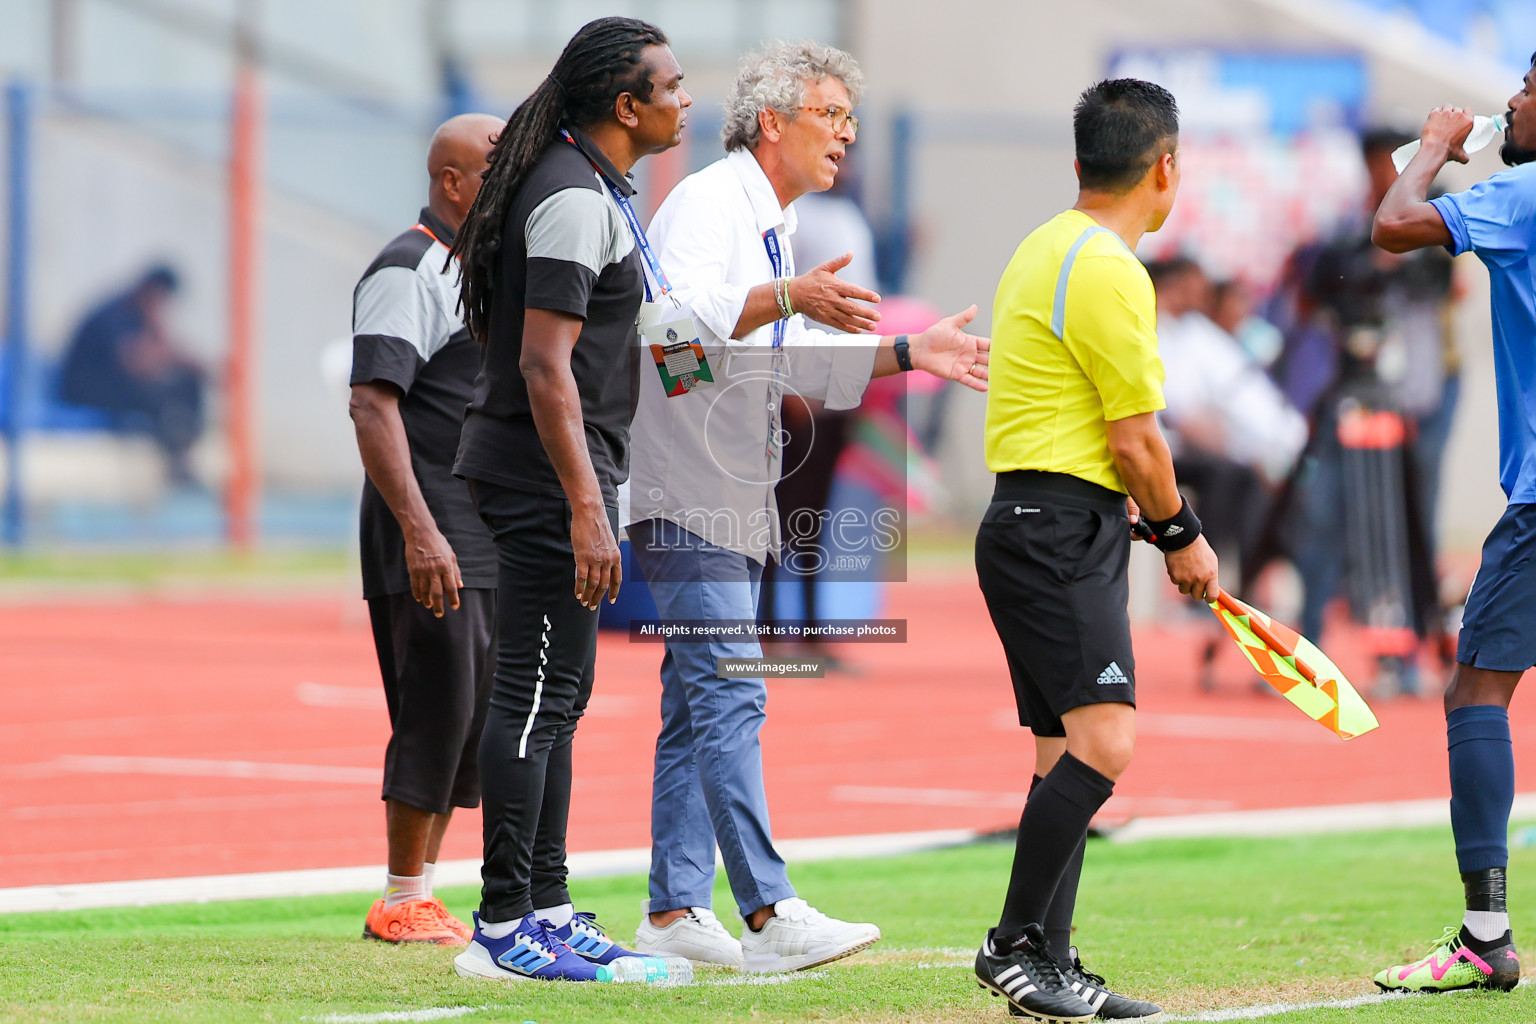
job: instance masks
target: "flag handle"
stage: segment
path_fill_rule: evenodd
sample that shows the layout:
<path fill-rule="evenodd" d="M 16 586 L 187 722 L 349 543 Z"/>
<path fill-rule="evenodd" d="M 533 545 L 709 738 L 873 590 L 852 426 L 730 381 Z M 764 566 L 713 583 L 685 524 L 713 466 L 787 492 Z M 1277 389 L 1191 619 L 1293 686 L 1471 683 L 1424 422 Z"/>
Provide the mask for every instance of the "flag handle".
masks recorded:
<path fill-rule="evenodd" d="M 1234 616 L 1247 616 L 1249 629 L 1272 650 L 1287 653 L 1293 658 L 1296 669 L 1305 680 L 1314 686 L 1318 686 L 1319 682 L 1315 671 L 1309 666 L 1294 652 L 1288 652 L 1286 647 L 1256 616 L 1249 614 L 1248 610 L 1237 606 L 1226 590 L 1221 590 L 1216 603 Z"/>

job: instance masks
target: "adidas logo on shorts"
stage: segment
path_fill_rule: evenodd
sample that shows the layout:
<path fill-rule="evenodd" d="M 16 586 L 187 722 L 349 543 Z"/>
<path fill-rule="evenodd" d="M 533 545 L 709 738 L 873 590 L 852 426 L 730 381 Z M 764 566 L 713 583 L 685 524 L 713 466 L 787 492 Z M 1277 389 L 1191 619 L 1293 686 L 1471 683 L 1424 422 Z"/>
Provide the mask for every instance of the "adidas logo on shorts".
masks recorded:
<path fill-rule="evenodd" d="M 1116 662 L 1111 662 L 1099 675 L 1097 681 L 1098 685 L 1128 685 L 1130 680 Z"/>

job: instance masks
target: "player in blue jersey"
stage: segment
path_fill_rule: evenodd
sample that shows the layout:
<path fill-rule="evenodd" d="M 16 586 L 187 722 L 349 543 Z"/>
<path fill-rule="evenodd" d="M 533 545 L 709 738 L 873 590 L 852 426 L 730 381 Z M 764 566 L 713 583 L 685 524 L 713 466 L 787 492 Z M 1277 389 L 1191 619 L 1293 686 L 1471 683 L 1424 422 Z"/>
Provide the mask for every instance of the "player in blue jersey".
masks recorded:
<path fill-rule="evenodd" d="M 1394 254 L 1442 244 L 1454 254 L 1475 252 L 1489 270 L 1499 423 L 1500 483 L 1508 499 L 1508 507 L 1484 544 L 1481 564 L 1466 604 L 1453 678 L 1445 694 L 1451 788 L 1451 818 L 1467 906 L 1462 926 L 1450 926 L 1422 960 L 1385 968 L 1374 979 L 1385 990 L 1440 991 L 1458 988 L 1512 989 L 1520 978 L 1520 963 L 1510 930 L 1506 901 L 1507 832 L 1515 781 L 1507 708 L 1523 672 L 1536 664 L 1536 624 L 1530 617 L 1536 602 L 1536 263 L 1536 57 L 1520 91 L 1510 99 L 1502 158 L 1510 168 L 1464 191 L 1426 200 L 1431 181 L 1447 162 L 1468 160 L 1462 146 L 1474 125 L 1470 111 L 1443 106 L 1430 113 L 1423 130 L 1421 149 L 1386 195 L 1376 214 L 1372 240 Z"/>

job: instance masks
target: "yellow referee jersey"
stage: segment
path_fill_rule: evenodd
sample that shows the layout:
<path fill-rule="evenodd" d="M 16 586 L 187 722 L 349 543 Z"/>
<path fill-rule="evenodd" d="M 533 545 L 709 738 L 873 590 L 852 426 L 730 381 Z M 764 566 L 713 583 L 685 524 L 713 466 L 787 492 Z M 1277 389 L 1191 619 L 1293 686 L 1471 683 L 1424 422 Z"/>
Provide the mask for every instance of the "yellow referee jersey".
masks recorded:
<path fill-rule="evenodd" d="M 1037 470 L 1068 474 L 1125 493 L 1125 487 L 1108 451 L 1105 422 L 1163 409 L 1164 368 L 1157 349 L 1154 289 L 1145 268 L 1119 237 L 1080 211 L 1069 210 L 1044 223 L 1020 244 L 1003 275 L 995 297 L 984 453 L 989 471 Z"/>

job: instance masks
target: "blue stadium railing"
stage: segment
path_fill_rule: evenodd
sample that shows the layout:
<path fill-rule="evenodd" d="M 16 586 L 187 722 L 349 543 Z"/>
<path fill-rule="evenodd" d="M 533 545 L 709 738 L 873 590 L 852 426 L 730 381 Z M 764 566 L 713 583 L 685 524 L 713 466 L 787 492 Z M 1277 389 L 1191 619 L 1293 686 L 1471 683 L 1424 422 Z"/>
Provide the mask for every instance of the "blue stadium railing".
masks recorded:
<path fill-rule="evenodd" d="M 0 536 L 8 546 L 19 546 L 24 538 L 24 505 L 22 488 L 20 438 L 25 425 L 23 415 L 23 383 L 27 375 L 28 303 L 28 277 L 27 244 L 29 234 L 32 101 L 31 87 L 19 80 L 8 85 L 6 96 L 8 146 L 7 181 L 6 308 L 4 326 L 4 380 L 0 387 L 0 434 L 4 435 L 6 452 L 6 476 L 3 531 Z"/>

